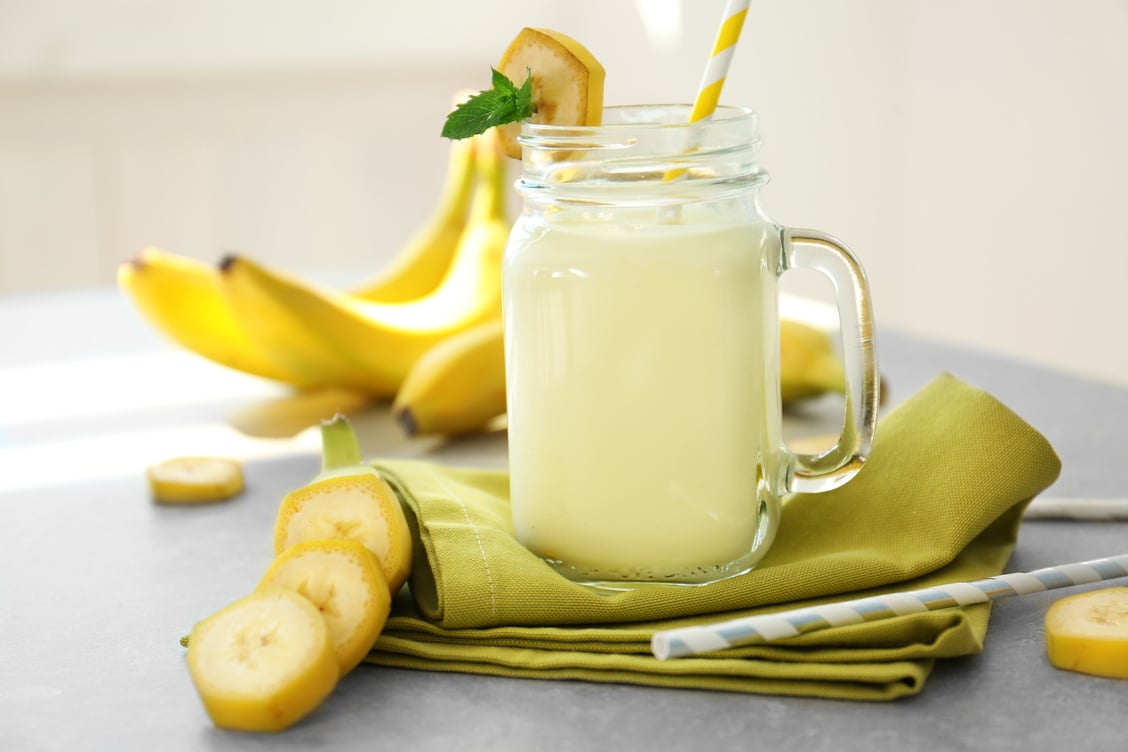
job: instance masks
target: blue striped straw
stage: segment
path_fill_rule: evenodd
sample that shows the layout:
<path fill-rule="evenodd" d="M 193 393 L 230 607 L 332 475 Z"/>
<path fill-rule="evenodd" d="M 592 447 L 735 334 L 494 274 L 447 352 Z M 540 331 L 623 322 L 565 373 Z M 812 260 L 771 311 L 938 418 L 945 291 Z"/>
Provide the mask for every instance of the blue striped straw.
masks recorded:
<path fill-rule="evenodd" d="M 908 614 L 987 602 L 1014 596 L 1128 576 L 1128 554 L 1041 569 L 1025 573 L 1014 573 L 968 582 L 955 583 L 905 592 L 870 597 L 726 621 L 708 625 L 660 631 L 653 635 L 650 648 L 655 657 L 663 660 L 745 645 L 758 644 L 797 636 L 827 628 L 880 620 Z"/>

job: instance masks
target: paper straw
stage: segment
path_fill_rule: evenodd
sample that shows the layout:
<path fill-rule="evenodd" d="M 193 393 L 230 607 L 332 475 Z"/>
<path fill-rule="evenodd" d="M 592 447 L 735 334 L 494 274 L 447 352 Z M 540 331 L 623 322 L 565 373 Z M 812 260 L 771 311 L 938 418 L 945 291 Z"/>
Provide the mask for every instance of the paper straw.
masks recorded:
<path fill-rule="evenodd" d="M 690 124 L 711 117 L 715 112 L 737 43 L 740 37 L 751 0 L 728 0 L 709 60 L 706 66 L 689 119 Z M 680 209 L 676 207 L 665 207 L 659 211 L 660 221 L 668 223 L 676 220 L 680 215 Z M 666 182 L 676 180 L 686 173 L 686 168 L 675 168 L 667 171 L 662 178 Z"/>
<path fill-rule="evenodd" d="M 728 0 L 712 52 L 705 70 L 689 120 L 691 123 L 710 117 L 715 111 L 731 62 L 736 45 L 740 37 L 749 5 L 751 0 Z"/>
<path fill-rule="evenodd" d="M 1024 520 L 1066 520 L 1089 521 L 1128 521 L 1128 499 L 1044 498 L 1038 497 L 1028 505 L 1023 514 Z"/>
<path fill-rule="evenodd" d="M 954 583 L 911 591 L 877 596 L 726 621 L 704 626 L 668 630 L 654 633 L 651 643 L 652 654 L 663 660 L 744 645 L 758 644 L 793 637 L 827 628 L 880 620 L 907 614 L 986 602 L 1014 596 L 1128 576 L 1128 554 L 1019 573 L 1007 574 L 975 581 Z"/>

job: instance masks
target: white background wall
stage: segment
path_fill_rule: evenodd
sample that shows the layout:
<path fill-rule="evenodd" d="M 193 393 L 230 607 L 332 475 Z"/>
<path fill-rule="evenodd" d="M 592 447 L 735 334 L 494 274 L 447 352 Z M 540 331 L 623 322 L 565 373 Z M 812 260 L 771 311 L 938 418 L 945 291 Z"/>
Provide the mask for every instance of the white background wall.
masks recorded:
<path fill-rule="evenodd" d="M 446 147 L 437 134 L 454 89 L 488 84 L 488 67 L 522 25 L 547 25 L 579 37 L 607 65 L 607 102 L 692 100 L 724 0 L 492 0 L 398 3 L 361 0 L 0 0 L 0 294 L 112 284 L 114 268 L 146 243 L 210 260 L 236 248 L 285 268 L 344 280 L 378 268 L 429 212 L 443 169 Z M 752 105 L 762 113 L 765 164 L 773 176 L 763 203 L 777 221 L 831 231 L 853 245 L 869 271 L 879 325 L 983 347 L 1128 385 L 1128 295 L 1128 0 L 755 0 L 722 101 Z M 664 41 L 648 37 L 635 6 L 646 3 L 681 8 L 681 35 Z"/>

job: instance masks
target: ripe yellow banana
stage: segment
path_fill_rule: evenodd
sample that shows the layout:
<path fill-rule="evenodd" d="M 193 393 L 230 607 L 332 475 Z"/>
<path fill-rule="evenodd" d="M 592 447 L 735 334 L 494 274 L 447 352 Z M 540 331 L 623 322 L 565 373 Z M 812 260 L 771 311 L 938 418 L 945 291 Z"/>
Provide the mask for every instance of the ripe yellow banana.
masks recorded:
<path fill-rule="evenodd" d="M 251 339 L 274 360 L 295 372 L 300 372 L 316 383 L 350 388 L 379 397 L 390 397 L 398 386 L 397 382 L 365 373 L 347 347 L 339 347 L 319 330 L 319 326 L 309 319 L 304 311 L 291 304 L 287 296 L 278 294 L 277 289 L 298 290 L 311 297 L 319 298 L 345 294 L 326 288 L 314 287 L 312 283 L 272 272 L 244 257 L 229 255 L 219 263 L 223 294 L 235 318 Z"/>
<path fill-rule="evenodd" d="M 385 268 L 370 280 L 357 287 L 353 292 L 357 297 L 375 302 L 396 303 L 411 301 L 431 293 L 440 285 L 452 263 L 465 225 L 473 191 L 475 171 L 475 152 L 473 143 L 469 140 L 451 141 L 447 172 L 438 204 L 431 216 Z"/>
<path fill-rule="evenodd" d="M 230 256 L 221 264 L 223 288 L 239 322 L 273 355 L 292 368 L 324 369 L 323 377 L 336 379 L 333 383 L 394 393 L 416 360 L 433 346 L 454 333 L 501 315 L 501 264 L 510 228 L 505 209 L 508 184 L 497 136 L 493 129 L 473 138 L 478 176 L 469 218 L 450 269 L 437 290 L 417 300 L 396 304 L 370 302 L 345 292 L 320 287 L 266 268 L 244 257 Z"/>
<path fill-rule="evenodd" d="M 257 376 L 297 386 L 338 385 L 333 369 L 301 367 L 295 370 L 267 354 L 236 320 L 220 290 L 219 273 L 215 266 L 149 246 L 118 269 L 118 284 L 152 325 L 178 344 L 219 364 Z M 398 303 L 422 297 L 434 291 L 445 277 L 455 255 L 467 219 L 476 173 L 474 144 L 468 140 L 451 142 L 446 178 L 435 212 L 384 270 L 352 291 L 358 298 L 387 303 Z"/>
<path fill-rule="evenodd" d="M 456 334 L 434 346 L 419 359 L 408 373 L 395 398 L 392 408 L 393 415 L 408 435 L 442 434 L 453 435 L 478 431 L 506 411 L 505 369 L 503 346 L 503 328 L 501 320 L 492 320 Z"/>
<path fill-rule="evenodd" d="M 214 266 L 152 247 L 144 249 L 132 260 L 119 267 L 117 277 L 120 288 L 127 294 L 150 324 L 180 345 L 219 364 L 250 374 L 298 386 L 307 386 L 314 383 L 304 375 L 281 365 L 262 351 L 235 320 L 221 292 L 218 272 Z"/>

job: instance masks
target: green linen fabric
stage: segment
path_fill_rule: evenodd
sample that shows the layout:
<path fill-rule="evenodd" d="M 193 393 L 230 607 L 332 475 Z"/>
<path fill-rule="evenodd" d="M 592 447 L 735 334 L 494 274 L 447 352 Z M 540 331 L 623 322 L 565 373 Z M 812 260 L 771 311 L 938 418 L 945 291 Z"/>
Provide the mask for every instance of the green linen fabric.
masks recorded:
<path fill-rule="evenodd" d="M 366 660 L 378 664 L 419 669 L 550 679 L 569 679 L 746 692 L 877 700 L 919 693 L 936 659 L 977 653 L 984 647 L 990 604 L 920 613 L 820 631 L 776 643 L 718 651 L 700 656 L 660 661 L 648 652 L 654 631 L 858 597 L 986 577 L 1002 572 L 1013 550 L 1024 505 L 1057 478 L 1061 462 L 1045 438 L 992 396 L 944 373 L 881 419 L 868 463 L 855 479 L 830 493 L 793 495 L 784 502 L 779 533 L 767 556 L 749 573 L 701 586 L 662 585 L 604 591 L 568 581 L 526 549 L 513 537 L 505 471 L 448 468 L 420 461 L 381 461 L 374 464 L 401 497 L 416 536 L 416 560 L 408 596 L 398 598 L 384 631 Z"/>

